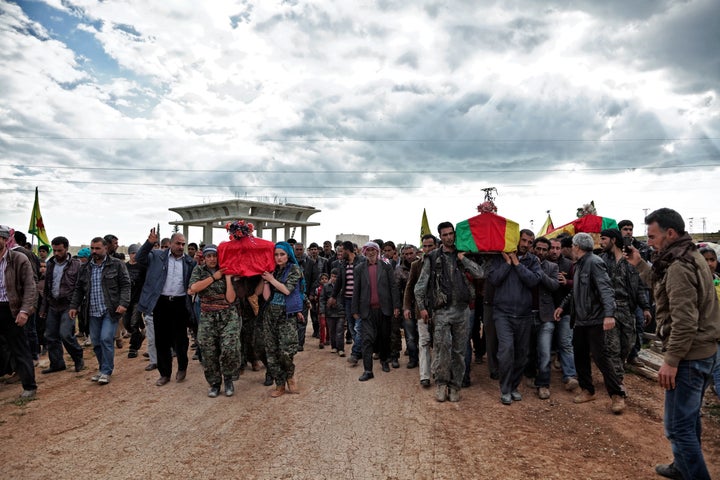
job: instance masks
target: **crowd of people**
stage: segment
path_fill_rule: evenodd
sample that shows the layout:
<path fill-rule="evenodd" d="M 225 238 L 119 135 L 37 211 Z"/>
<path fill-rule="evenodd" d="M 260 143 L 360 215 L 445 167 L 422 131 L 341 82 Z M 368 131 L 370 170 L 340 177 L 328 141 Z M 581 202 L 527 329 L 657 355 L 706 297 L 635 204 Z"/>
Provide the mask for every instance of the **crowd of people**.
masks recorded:
<path fill-rule="evenodd" d="M 645 331 L 654 329 L 663 344 L 664 362 L 659 372 L 659 383 L 666 391 L 665 430 L 673 448 L 674 462 L 656 467 L 657 473 L 669 478 L 708 478 L 700 444 L 700 408 L 706 388 L 713 383 L 720 393 L 720 316 L 717 253 L 711 248 L 698 249 L 686 232 L 681 215 L 671 209 L 660 209 L 647 216 L 648 243 L 633 238 L 633 223 L 627 220 L 594 236 L 586 233 L 537 238 L 531 230 L 521 230 L 516 250 L 509 252 L 479 254 L 457 251 L 453 223 L 440 223 L 435 234 L 423 235 L 420 248 L 377 239 L 359 246 L 347 241 L 304 244 L 290 239 L 274 245 L 275 269 L 253 277 L 236 277 L 226 273 L 215 245 L 188 243 L 181 232 L 160 240 L 153 228 L 143 244 L 130 245 L 127 259 L 118 250 L 118 239 L 113 234 L 91 239 L 90 246 L 71 256 L 67 237 L 54 237 L 51 249 L 40 247 L 37 256 L 27 248 L 25 235 L 0 225 L 0 374 L 16 372 L 23 386 L 22 399 L 36 396 L 35 368 L 41 354 L 47 353 L 50 365 L 39 373 L 50 374 L 67 369 L 63 347 L 79 373 L 86 367 L 78 334 L 90 339 L 99 369 L 90 379 L 100 385 L 111 383 L 116 349 L 129 336 L 128 358 L 137 358 L 146 342 L 147 371 L 158 370 L 157 387 L 171 383 L 174 362 L 176 383 L 186 379 L 191 340 L 195 358 L 202 363 L 210 397 L 235 394 L 234 383 L 245 368 L 265 369 L 265 386 L 273 386 L 270 397 L 300 393 L 293 357 L 311 344 L 343 358 L 353 367 L 363 364 L 358 380 L 364 382 L 374 379 L 376 361 L 384 373 L 400 367 L 400 359 L 407 355 L 407 369 L 417 369 L 420 386 L 433 389 L 437 402 L 459 402 L 461 389 L 471 386 L 470 368 L 486 363 L 491 381 L 497 381 L 500 402 L 508 406 L 523 399 L 519 386 L 524 380 L 541 401 L 550 398 L 551 374 L 558 369 L 563 385 L 577 404 L 597 400 L 591 363 L 600 370 L 613 414 L 624 412 L 627 393 L 623 380 L 627 366 L 637 363 Z M 313 340 L 305 341 L 311 326 Z"/>

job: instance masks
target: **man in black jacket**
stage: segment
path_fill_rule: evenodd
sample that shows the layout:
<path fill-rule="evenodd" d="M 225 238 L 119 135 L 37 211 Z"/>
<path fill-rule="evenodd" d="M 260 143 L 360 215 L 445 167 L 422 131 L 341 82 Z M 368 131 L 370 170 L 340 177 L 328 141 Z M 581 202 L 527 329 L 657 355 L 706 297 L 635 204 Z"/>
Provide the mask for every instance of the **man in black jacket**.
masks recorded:
<path fill-rule="evenodd" d="M 606 389 L 612 400 L 612 412 L 618 414 L 624 410 L 624 399 L 626 395 L 622 381 L 616 374 L 613 363 L 605 347 L 605 331 L 615 328 L 615 302 L 613 286 L 608 274 L 605 262 L 593 253 L 594 241 L 588 233 L 578 233 L 573 238 L 572 252 L 576 260 L 572 294 L 567 297 L 555 311 L 554 316 L 556 321 L 560 319 L 565 309 L 569 309 L 572 303 L 575 322 L 573 334 L 573 341 L 575 361 L 581 392 L 574 399 L 575 404 L 592 401 L 596 399 L 591 370 L 591 356 L 602 373 Z"/>
<path fill-rule="evenodd" d="M 46 275 L 39 316 L 46 319 L 45 328 L 45 335 L 50 363 L 49 367 L 41 371 L 43 375 L 67 369 L 63 356 L 63 345 L 74 362 L 76 372 L 80 372 L 84 368 L 83 351 L 75 336 L 75 321 L 70 318 L 68 311 L 82 263 L 77 259 L 72 257 L 68 252 L 69 240 L 64 237 L 56 237 L 51 242 L 53 250 L 53 256 L 47 263 Z"/>

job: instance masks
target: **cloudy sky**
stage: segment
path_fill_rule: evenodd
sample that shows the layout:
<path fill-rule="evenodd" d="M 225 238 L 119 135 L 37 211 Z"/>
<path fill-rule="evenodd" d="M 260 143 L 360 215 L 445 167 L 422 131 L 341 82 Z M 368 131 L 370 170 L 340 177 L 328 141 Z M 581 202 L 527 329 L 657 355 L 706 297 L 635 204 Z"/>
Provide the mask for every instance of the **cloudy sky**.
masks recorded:
<path fill-rule="evenodd" d="M 142 1 L 40 0 L 0 2 L 0 173 L 2 196 L 0 223 L 27 230 L 36 185 L 49 237 L 65 235 L 76 245 L 112 231 L 124 245 L 144 239 L 151 226 L 181 219 L 167 208 L 237 198 L 311 205 L 323 211 L 310 219 L 323 225 L 309 229 L 309 241 L 321 241 L 346 232 L 417 243 L 422 209 L 426 207 L 431 227 L 444 220 L 457 222 L 475 215 L 485 187 L 497 187 L 499 213 L 537 231 L 550 209 L 556 226 L 573 220 L 577 208 L 593 199 L 600 215 L 642 223 L 644 210 L 667 206 L 679 210 L 695 233 L 720 230 L 717 187 L 720 164 L 720 11 L 715 0 L 497 1 L 267 1 L 235 0 L 146 2 Z M 191 229 L 189 241 L 202 239 L 200 230 Z"/>

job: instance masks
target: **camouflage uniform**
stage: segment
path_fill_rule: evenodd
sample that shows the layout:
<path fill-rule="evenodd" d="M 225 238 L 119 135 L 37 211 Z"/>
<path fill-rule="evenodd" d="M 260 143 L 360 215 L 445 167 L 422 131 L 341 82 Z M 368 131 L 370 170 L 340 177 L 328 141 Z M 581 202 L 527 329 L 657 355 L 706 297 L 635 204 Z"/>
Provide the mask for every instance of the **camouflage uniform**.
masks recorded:
<path fill-rule="evenodd" d="M 437 385 L 448 385 L 451 389 L 460 390 L 465 369 L 464 357 L 469 333 L 468 308 L 474 292 L 463 270 L 469 271 L 474 278 L 483 278 L 485 274 L 483 268 L 465 256 L 460 262 L 457 257 L 457 251 L 443 253 L 442 248 L 432 252 L 424 259 L 422 269 L 414 290 L 418 311 L 431 310 L 434 323 L 432 373 Z M 440 292 L 436 290 L 435 295 L 429 295 L 429 288 L 433 282 L 448 284 L 449 291 Z M 441 295 L 446 296 L 445 303 L 440 307 L 438 298 Z M 433 274 L 431 274 L 431 260 L 436 259 Z M 441 260 L 444 255 L 445 260 Z"/>
<path fill-rule="evenodd" d="M 635 310 L 638 305 L 644 308 L 649 308 L 642 292 L 642 286 L 637 270 L 623 258 L 618 263 L 613 254 L 601 254 L 608 268 L 608 273 L 614 288 L 616 302 L 615 319 L 615 328 L 605 331 L 605 347 L 607 355 L 611 360 L 617 375 L 622 382 L 624 376 L 624 364 L 636 340 L 636 329 Z"/>
<path fill-rule="evenodd" d="M 197 337 L 197 341 L 202 353 L 202 362 L 206 379 L 211 386 L 219 386 L 224 378 L 229 379 L 235 378 L 239 374 L 240 360 L 240 333 L 242 321 L 235 307 L 227 302 L 225 298 L 226 288 L 226 279 L 215 280 L 205 289 L 199 292 L 201 307 L 200 319 Z M 213 272 L 205 265 L 199 265 L 194 268 L 189 283 L 190 285 L 212 276 Z"/>
<path fill-rule="evenodd" d="M 277 386 L 284 386 L 289 378 L 294 376 L 295 368 L 293 357 L 297 353 L 299 344 L 296 323 L 296 314 L 287 315 L 285 307 L 285 297 L 281 292 L 273 291 L 263 313 L 263 334 L 268 370 L 274 379 Z M 283 273 L 276 268 L 274 274 L 276 279 L 280 280 L 291 291 L 298 287 L 302 274 L 300 268 L 296 265 L 292 265 L 287 277 L 284 281 L 279 276 Z"/>

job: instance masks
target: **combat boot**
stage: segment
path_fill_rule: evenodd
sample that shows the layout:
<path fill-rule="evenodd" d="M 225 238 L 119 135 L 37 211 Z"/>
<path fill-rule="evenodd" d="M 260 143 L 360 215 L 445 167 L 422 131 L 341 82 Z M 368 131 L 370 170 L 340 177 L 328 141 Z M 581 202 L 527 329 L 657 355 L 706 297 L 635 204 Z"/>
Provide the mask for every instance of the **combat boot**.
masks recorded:
<path fill-rule="evenodd" d="M 276 398 L 285 394 L 286 392 L 285 386 L 281 386 L 276 386 L 275 390 L 272 391 L 270 395 L 272 398 Z"/>
<path fill-rule="evenodd" d="M 273 385 L 274 381 L 272 376 L 270 373 L 266 373 L 265 380 L 263 384 L 265 386 L 269 386 Z"/>
<path fill-rule="evenodd" d="M 231 377 L 226 377 L 224 382 L 225 388 L 225 394 L 228 398 L 234 394 L 234 387 L 233 382 Z"/>
<path fill-rule="evenodd" d="M 611 409 L 614 414 L 620 414 L 624 411 L 625 407 L 625 400 L 623 396 L 619 395 L 611 395 L 612 402 Z"/>
<path fill-rule="evenodd" d="M 296 379 L 293 377 L 291 377 L 287 379 L 287 393 L 294 394 L 298 394 L 300 393 L 298 389 Z"/>

